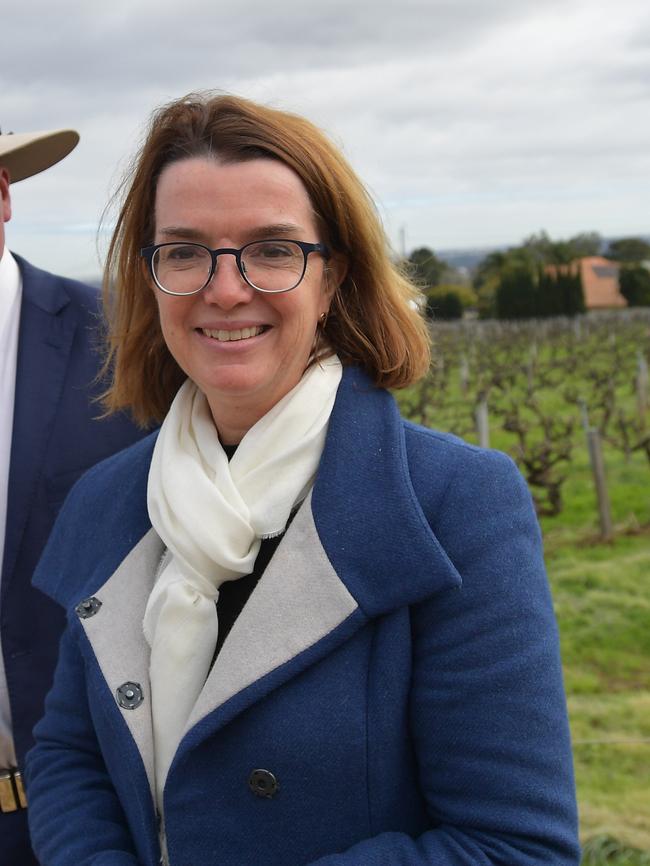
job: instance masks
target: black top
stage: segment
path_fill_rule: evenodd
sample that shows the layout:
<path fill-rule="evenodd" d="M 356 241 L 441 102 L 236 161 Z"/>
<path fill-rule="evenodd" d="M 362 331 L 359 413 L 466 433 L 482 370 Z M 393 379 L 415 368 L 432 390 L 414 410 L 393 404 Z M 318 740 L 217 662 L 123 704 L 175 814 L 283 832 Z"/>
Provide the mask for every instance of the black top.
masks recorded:
<path fill-rule="evenodd" d="M 236 580 L 228 581 L 221 585 L 217 602 L 218 628 L 218 637 L 215 652 L 215 659 L 218 654 L 232 626 L 244 607 L 275 551 L 283 535 L 272 538 L 262 540 L 260 548 L 254 564 L 253 572 Z M 237 446 L 222 446 L 229 460 L 235 453 Z"/>
<path fill-rule="evenodd" d="M 219 652 L 227 635 L 244 607 L 282 538 L 281 535 L 273 538 L 262 540 L 252 573 L 237 579 L 223 583 L 220 587 L 217 603 L 218 625 L 218 635 L 215 654 L 215 658 Z"/>

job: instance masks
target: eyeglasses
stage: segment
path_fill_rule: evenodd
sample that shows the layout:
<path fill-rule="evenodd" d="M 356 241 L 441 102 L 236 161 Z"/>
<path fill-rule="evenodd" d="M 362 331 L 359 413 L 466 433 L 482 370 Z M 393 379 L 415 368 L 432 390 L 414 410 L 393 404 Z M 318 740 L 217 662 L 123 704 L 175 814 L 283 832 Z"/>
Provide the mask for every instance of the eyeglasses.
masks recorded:
<path fill-rule="evenodd" d="M 140 250 L 140 255 L 147 261 L 153 279 L 160 290 L 170 295 L 182 296 L 196 294 L 209 284 L 216 270 L 218 257 L 227 254 L 234 255 L 239 272 L 248 285 L 260 292 L 281 293 L 290 291 L 299 285 L 305 275 L 308 255 L 313 252 L 320 253 L 325 259 L 329 259 L 329 251 L 324 244 L 290 240 L 269 239 L 247 243 L 241 249 L 231 248 L 211 249 L 202 244 L 173 242 L 147 246 Z"/>

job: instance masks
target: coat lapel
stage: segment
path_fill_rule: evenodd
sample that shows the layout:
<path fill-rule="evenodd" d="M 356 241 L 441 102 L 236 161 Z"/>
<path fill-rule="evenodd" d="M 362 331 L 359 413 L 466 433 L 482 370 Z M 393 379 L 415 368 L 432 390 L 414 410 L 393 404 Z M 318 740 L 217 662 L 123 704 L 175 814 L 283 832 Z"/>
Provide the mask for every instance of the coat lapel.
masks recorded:
<path fill-rule="evenodd" d="M 154 761 L 152 735 L 151 700 L 149 682 L 150 649 L 144 637 L 142 623 L 145 609 L 164 550 L 164 544 L 151 528 L 125 558 L 110 578 L 93 596 L 102 604 L 94 615 L 80 620 L 106 683 L 137 747 L 142 759 L 152 795 L 154 791 Z M 141 690 L 142 701 L 135 709 L 121 708 L 117 702 L 117 690 L 126 683 L 136 683 Z"/>
<path fill-rule="evenodd" d="M 310 495 L 299 510 L 242 612 L 232 627 L 188 721 L 186 731 L 191 733 L 188 745 L 216 730 L 237 714 L 342 642 L 366 620 L 356 602 L 331 566 L 315 532 Z M 139 751 L 152 794 L 155 790 L 149 674 L 150 651 L 141 629 L 144 612 L 165 547 L 152 528 L 131 551 L 107 581 L 93 595 L 102 604 L 94 615 L 80 620 L 108 688 L 115 699 L 119 687 L 126 683 L 135 683 L 141 688 L 143 701 L 134 709 L 123 709 L 116 704 Z"/>
<path fill-rule="evenodd" d="M 299 510 L 265 571 L 227 637 L 188 722 L 186 732 L 238 694 L 237 713 L 295 674 L 297 660 L 324 638 L 335 631 L 358 610 L 358 605 L 332 567 L 316 533 L 309 495 Z M 242 699 L 242 692 L 254 685 L 247 697 Z M 309 663 L 316 661 L 313 653 L 309 655 Z"/>
<path fill-rule="evenodd" d="M 8 501 L 12 504 L 8 508 L 3 569 L 3 589 L 7 589 L 16 559 L 18 550 L 45 458 L 47 446 L 65 378 L 70 351 L 76 327 L 76 318 L 69 307 L 69 298 L 59 281 L 17 259 L 21 268 L 23 292 L 20 317 L 16 383 L 8 494 Z"/>
<path fill-rule="evenodd" d="M 419 466 L 409 466 L 405 435 L 405 424 L 391 395 L 375 387 L 365 373 L 357 368 L 347 368 L 339 388 L 313 493 L 312 505 L 317 533 L 333 567 L 368 616 L 375 617 L 433 596 L 444 589 L 461 586 L 461 578 L 433 531 L 415 492 L 411 476 L 419 472 Z M 435 434 L 415 427 L 412 435 L 430 436 Z"/>

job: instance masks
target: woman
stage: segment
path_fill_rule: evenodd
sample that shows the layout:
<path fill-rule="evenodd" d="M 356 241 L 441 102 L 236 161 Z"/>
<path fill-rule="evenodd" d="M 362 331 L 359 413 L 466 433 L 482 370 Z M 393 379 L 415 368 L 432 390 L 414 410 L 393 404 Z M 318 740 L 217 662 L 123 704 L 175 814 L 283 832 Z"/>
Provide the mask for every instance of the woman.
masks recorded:
<path fill-rule="evenodd" d="M 37 585 L 67 608 L 69 620 L 54 684 L 29 762 L 28 787 L 33 845 L 44 866 L 152 864 L 242 866 L 259 862 L 296 866 L 571 864 L 578 862 L 571 760 L 555 628 L 535 519 L 525 486 L 509 458 L 403 422 L 385 388 L 406 386 L 426 372 L 429 357 L 425 326 L 413 306 L 413 289 L 392 265 L 378 220 L 359 180 L 330 142 L 306 120 L 229 96 L 190 96 L 160 110 L 132 172 L 108 258 L 111 382 L 106 398 L 110 410 L 129 407 L 140 422 L 163 421 L 161 431 L 89 472 L 69 497 L 38 572 Z"/>

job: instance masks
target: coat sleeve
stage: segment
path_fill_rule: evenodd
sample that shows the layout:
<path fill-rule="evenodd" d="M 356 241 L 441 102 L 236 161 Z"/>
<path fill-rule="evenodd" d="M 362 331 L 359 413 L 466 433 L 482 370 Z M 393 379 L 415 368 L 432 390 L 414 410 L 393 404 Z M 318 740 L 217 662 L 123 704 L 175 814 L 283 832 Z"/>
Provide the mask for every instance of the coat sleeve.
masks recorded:
<path fill-rule="evenodd" d="M 462 587 L 443 593 L 412 608 L 413 672 L 411 685 L 410 730 L 431 829 L 415 839 L 403 833 L 383 833 L 359 842 L 347 851 L 317 859 L 311 866 L 501 866 L 575 866 L 580 860 L 571 752 L 556 627 L 542 556 L 541 539 L 529 492 L 515 465 L 505 455 L 457 445 L 463 452 L 462 466 L 447 486 L 443 501 L 427 506 L 427 490 L 416 490 L 433 529 L 462 578 Z M 422 444 L 417 437 L 431 434 L 415 434 L 415 452 Z"/>
<path fill-rule="evenodd" d="M 53 684 L 45 702 L 45 714 L 34 729 L 35 746 L 26 754 L 26 774 L 29 822 L 35 853 L 43 866 L 138 866 L 142 858 L 135 847 L 137 841 L 145 852 L 157 846 L 154 815 L 140 816 L 140 828 L 129 827 L 121 804 L 136 794 L 128 786 L 137 773 L 125 748 L 120 751 L 122 765 L 134 770 L 120 779 L 112 779 L 100 749 L 97 725 L 102 725 L 119 738 L 122 734 L 108 708 L 115 709 L 111 692 L 88 694 L 92 686 L 83 630 L 77 616 L 72 612 L 61 640 Z M 150 437 L 94 467 L 79 480 L 65 501 L 35 573 L 34 585 L 70 612 L 76 602 L 92 593 L 116 568 L 149 527 L 146 505 L 146 478 L 154 437 Z M 132 835 L 139 831 L 136 842 Z"/>
<path fill-rule="evenodd" d="M 136 856 L 123 812 L 104 763 L 97 741 L 85 691 L 84 663 L 69 625 L 62 638 L 59 661 L 53 687 L 46 701 L 46 713 L 35 729 L 36 744 L 28 754 L 26 763 L 29 823 L 34 851 L 41 866 L 137 866 L 141 863 Z"/>

